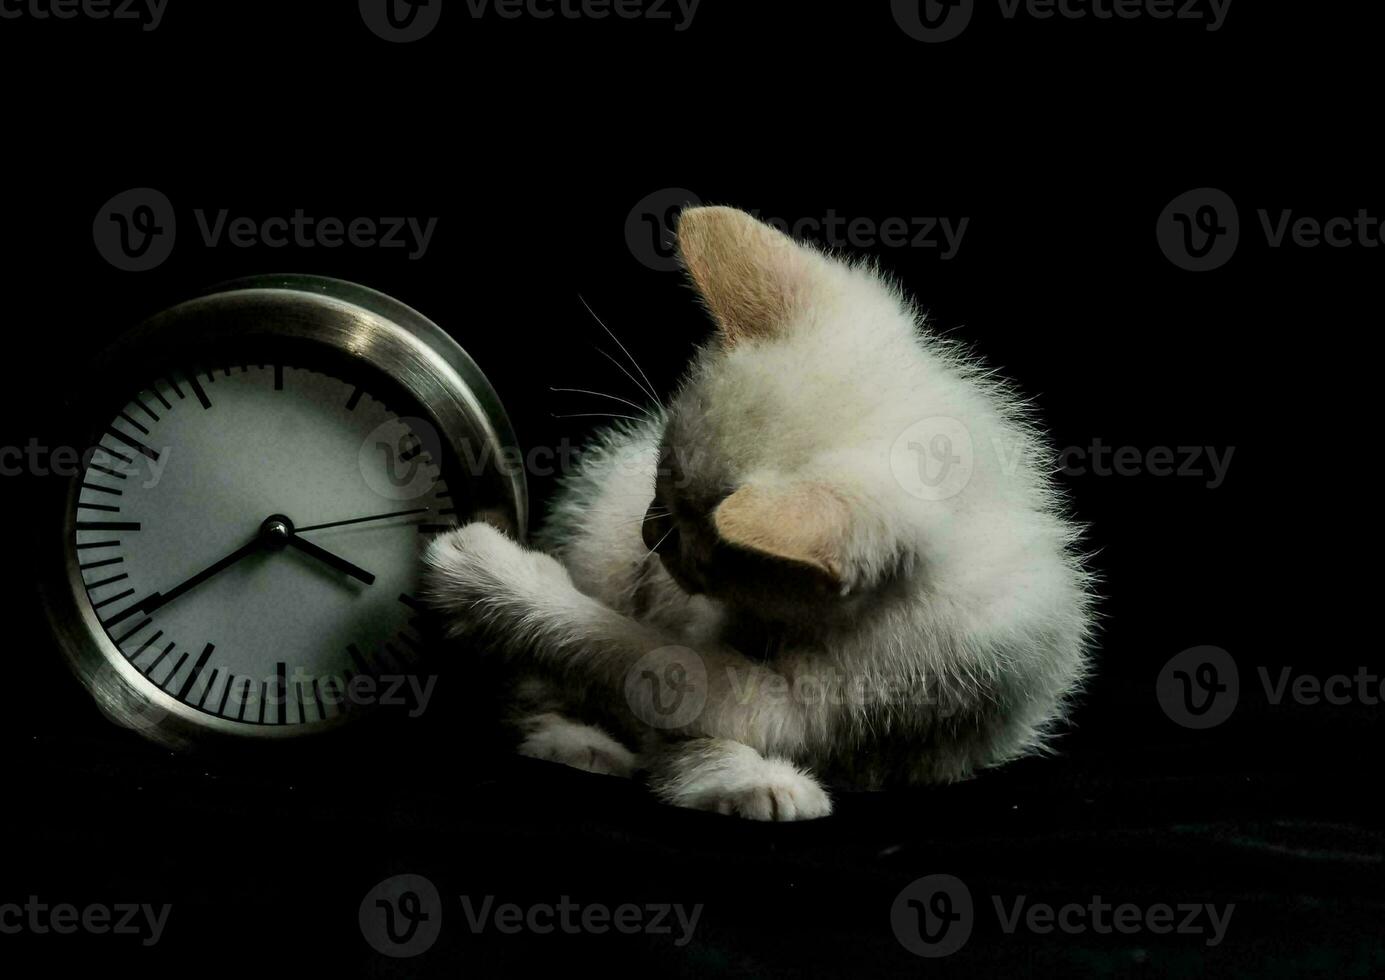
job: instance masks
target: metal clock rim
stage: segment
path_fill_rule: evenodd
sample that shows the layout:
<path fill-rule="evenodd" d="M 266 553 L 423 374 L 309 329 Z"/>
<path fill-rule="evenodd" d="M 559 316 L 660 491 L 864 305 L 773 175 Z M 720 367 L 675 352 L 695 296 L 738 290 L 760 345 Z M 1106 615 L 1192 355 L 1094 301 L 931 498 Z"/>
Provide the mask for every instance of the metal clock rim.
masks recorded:
<path fill-rule="evenodd" d="M 200 343 L 247 338 L 288 338 L 311 341 L 346 356 L 366 361 L 401 386 L 428 415 L 455 458 L 462 458 L 459 433 L 479 430 L 503 460 L 516 458 L 517 440 L 491 383 L 456 341 L 425 316 L 383 293 L 355 283 L 312 275 L 278 274 L 236 280 L 217 286 L 157 314 L 119 338 L 109 350 L 114 358 L 127 357 L 190 327 L 203 327 Z M 209 715 L 151 686 L 112 642 L 88 599 L 73 539 L 72 517 L 81 483 L 80 476 L 67 480 L 58 527 L 63 538 L 43 550 L 61 560 L 47 564 L 38 581 L 44 609 L 65 660 L 106 717 L 166 747 L 183 750 L 211 744 L 249 744 L 309 739 L 340 728 L 343 716 L 314 723 L 313 727 L 256 725 Z M 516 533 L 522 537 L 527 525 L 527 488 L 522 467 L 507 466 L 500 478 L 508 481 Z"/>

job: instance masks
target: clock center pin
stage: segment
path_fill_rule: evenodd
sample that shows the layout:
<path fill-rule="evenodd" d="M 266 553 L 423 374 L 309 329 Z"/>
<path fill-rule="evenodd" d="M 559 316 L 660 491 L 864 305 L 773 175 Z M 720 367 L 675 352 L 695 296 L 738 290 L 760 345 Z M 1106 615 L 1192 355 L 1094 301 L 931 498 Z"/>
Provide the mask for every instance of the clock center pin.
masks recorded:
<path fill-rule="evenodd" d="M 272 550 L 280 550 L 286 547 L 294 532 L 294 527 L 292 521 L 284 515 L 270 515 L 262 524 L 260 528 L 260 534 L 266 546 Z"/>

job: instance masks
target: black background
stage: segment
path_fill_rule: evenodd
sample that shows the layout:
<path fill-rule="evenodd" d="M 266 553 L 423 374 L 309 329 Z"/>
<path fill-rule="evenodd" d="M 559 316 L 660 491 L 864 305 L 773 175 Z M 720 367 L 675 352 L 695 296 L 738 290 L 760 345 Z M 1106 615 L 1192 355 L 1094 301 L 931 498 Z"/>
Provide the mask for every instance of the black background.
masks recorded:
<path fill-rule="evenodd" d="M 555 386 L 639 395 L 595 348 L 611 346 L 579 296 L 622 338 L 662 394 L 710 328 L 678 274 L 647 269 L 627 245 L 626 220 L 646 195 L 671 187 L 782 219 L 969 217 L 960 252 L 868 246 L 933 316 L 1036 398 L 1057 446 L 1235 447 L 1227 478 L 1063 475 L 1105 583 L 1098 671 L 1056 759 L 1029 760 L 956 787 L 841 799 L 830 821 L 766 827 L 655 806 L 637 787 L 502 756 L 466 719 L 467 664 L 450 663 L 428 718 L 353 755 L 230 763 L 175 759 L 106 724 L 61 666 L 31 597 L 33 512 L 60 484 L 32 474 L 0 478 L 10 533 L 5 717 L 8 779 L 0 901 L 173 903 L 165 940 L 150 950 L 125 937 L 0 936 L 0 955 L 127 957 L 155 972 L 219 966 L 255 973 L 311 967 L 394 976 L 502 973 L 542 965 L 613 969 L 631 962 L 673 973 L 1114 971 L 1129 975 L 1367 973 L 1382 970 L 1377 705 L 1270 704 L 1256 672 L 1381 672 L 1378 645 L 1357 630 L 1378 578 L 1364 486 L 1375 468 L 1375 287 L 1385 248 L 1267 248 L 1256 209 L 1316 216 L 1382 215 L 1372 28 L 1345 5 L 1233 4 L 1221 32 L 1182 22 L 1004 19 L 986 2 L 961 38 L 928 46 L 899 31 L 885 2 L 844 5 L 705 1 L 689 31 L 650 22 L 471 19 L 456 0 L 427 40 L 390 46 L 364 29 L 353 4 L 172 3 L 158 31 L 116 22 L 0 20 L 4 93 L 5 446 L 51 437 L 79 365 L 138 319 L 216 281 L 264 271 L 311 272 L 360 281 L 408 302 L 451 332 L 491 376 L 527 448 L 580 442 L 600 420 L 554 417 L 605 409 Z M 1004 935 L 995 924 L 990 895 L 1054 902 L 1236 903 L 1225 942 L 1209 950 L 1198 936 Z M 696 938 L 471 934 L 456 895 L 510 902 L 705 903 Z M 193 211 L 225 208 L 235 216 L 438 217 L 431 248 L 414 262 L 402 250 L 205 247 Z M 366 945 L 356 921 L 358 903 L 379 880 L 403 871 L 427 875 L 446 898 L 442 939 L 422 958 L 390 961 Z M 961 877 L 979 904 L 973 939 L 947 960 L 917 960 L 895 940 L 888 912 L 901 887 L 932 872 Z M 92 221 L 108 198 L 131 187 L 157 187 L 175 204 L 180 230 L 171 258 L 152 272 L 118 272 L 93 247 Z M 1154 697 L 1158 670 L 1177 652 L 1207 643 L 1227 649 L 1240 667 L 1242 698 L 1231 720 L 1208 732 L 1174 725 Z M 1156 219 L 1173 197 L 1200 186 L 1224 189 L 1240 207 L 1241 245 L 1226 267 L 1198 275 L 1175 267 L 1155 242 Z M 539 514 L 553 481 L 536 476 L 530 483 Z"/>

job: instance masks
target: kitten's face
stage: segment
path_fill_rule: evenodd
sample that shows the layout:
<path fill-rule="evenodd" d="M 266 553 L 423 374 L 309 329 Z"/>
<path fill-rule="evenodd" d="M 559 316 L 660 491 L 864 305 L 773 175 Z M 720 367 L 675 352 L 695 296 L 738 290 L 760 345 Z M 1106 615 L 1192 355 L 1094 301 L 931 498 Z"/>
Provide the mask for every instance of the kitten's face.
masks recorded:
<path fill-rule="evenodd" d="M 643 529 L 644 542 L 656 554 L 675 581 L 690 594 L 707 593 L 725 578 L 716 574 L 714 563 L 720 543 L 713 522 L 714 509 L 731 493 L 731 486 L 705 472 L 695 483 L 690 478 L 683 454 L 667 434 L 661 449 L 654 497 L 649 507 Z"/>
<path fill-rule="evenodd" d="M 718 527 L 718 511 L 737 489 L 728 459 L 699 445 L 706 437 L 680 443 L 677 435 L 681 428 L 676 411 L 662 446 L 655 491 L 643 525 L 643 539 L 673 579 L 688 594 L 705 594 L 751 610 L 765 619 L 802 619 L 806 605 L 846 602 L 837 578 L 808 564 L 779 557 L 728 540 Z"/>
<path fill-rule="evenodd" d="M 707 207 L 685 212 L 679 227 L 681 256 L 720 328 L 719 340 L 705 349 L 669 410 L 655 491 L 643 528 L 645 542 L 684 591 L 711 595 L 771 619 L 819 618 L 859 604 L 864 590 L 880 585 L 892 545 L 882 534 L 860 449 L 873 438 L 879 397 L 870 372 L 834 344 L 834 318 L 853 317 L 846 269 L 737 211 Z"/>

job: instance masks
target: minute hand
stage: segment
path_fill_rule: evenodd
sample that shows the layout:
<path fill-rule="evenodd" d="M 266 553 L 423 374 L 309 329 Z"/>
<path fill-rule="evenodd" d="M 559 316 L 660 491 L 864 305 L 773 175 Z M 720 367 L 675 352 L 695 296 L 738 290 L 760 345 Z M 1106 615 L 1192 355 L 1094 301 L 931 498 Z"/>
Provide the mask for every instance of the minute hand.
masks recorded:
<path fill-rule="evenodd" d="M 360 524 L 393 518 L 428 513 L 430 508 L 415 509 L 331 522 L 296 529 L 296 533 L 302 533 L 319 530 Z"/>
<path fill-rule="evenodd" d="M 262 543 L 258 535 L 255 539 L 171 589 L 166 593 L 152 593 L 135 608 L 146 614 L 150 614 L 244 558 L 261 549 Z"/>

